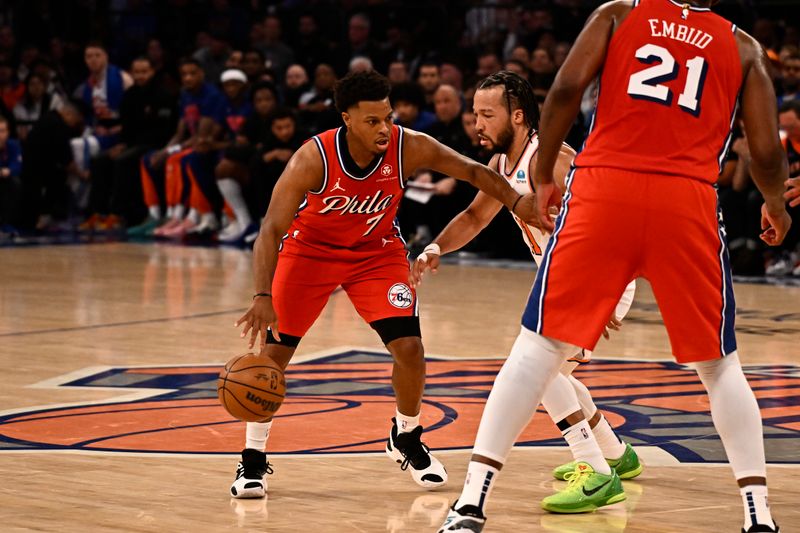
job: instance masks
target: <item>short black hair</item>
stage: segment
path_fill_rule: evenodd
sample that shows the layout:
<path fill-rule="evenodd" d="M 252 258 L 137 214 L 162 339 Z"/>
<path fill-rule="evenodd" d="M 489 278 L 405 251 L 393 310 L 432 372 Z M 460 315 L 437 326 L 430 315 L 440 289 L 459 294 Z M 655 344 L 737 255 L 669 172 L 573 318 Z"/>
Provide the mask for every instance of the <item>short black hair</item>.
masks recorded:
<path fill-rule="evenodd" d="M 796 99 L 792 100 L 785 101 L 779 108 L 779 113 L 785 113 L 793 110 L 797 118 L 800 118 L 800 100 Z"/>
<path fill-rule="evenodd" d="M 107 47 L 106 46 L 101 40 L 97 39 L 93 39 L 88 41 L 84 47 L 84 51 L 85 50 L 89 48 L 97 48 L 102 50 L 107 53 L 108 53 Z"/>
<path fill-rule="evenodd" d="M 289 118 L 296 122 L 297 118 L 296 114 L 293 109 L 285 106 L 281 106 L 276 108 L 270 116 L 270 121 Z"/>
<path fill-rule="evenodd" d="M 420 109 L 424 107 L 425 103 L 425 96 L 423 90 L 417 83 L 411 82 L 403 82 L 393 86 L 390 96 L 392 106 L 395 106 L 399 102 L 405 102 L 413 105 Z"/>
<path fill-rule="evenodd" d="M 356 106 L 362 101 L 380 101 L 388 97 L 391 91 L 391 85 L 388 79 L 374 70 L 365 72 L 356 72 L 348 74 L 343 78 L 337 81 L 334 90 L 334 98 L 337 109 L 341 112 L 347 112 L 351 107 Z"/>
<path fill-rule="evenodd" d="M 278 99 L 278 91 L 274 83 L 268 80 L 261 80 L 253 85 L 250 92 L 251 100 L 254 100 L 256 93 L 262 90 L 268 90 L 272 93 L 276 100 Z"/>
<path fill-rule="evenodd" d="M 139 62 L 147 62 L 152 68 L 152 62 L 150 58 L 144 55 L 139 55 L 134 58 L 131 62 L 131 67 L 134 63 Z"/>
<path fill-rule="evenodd" d="M 192 56 L 187 56 L 180 59 L 178 65 L 179 69 L 184 66 L 189 65 L 193 65 L 197 67 L 202 70 L 204 70 L 200 62 Z"/>
<path fill-rule="evenodd" d="M 491 88 L 497 86 L 503 87 L 504 96 L 509 114 L 510 115 L 514 109 L 522 109 L 526 123 L 529 128 L 538 129 L 539 125 L 539 110 L 531 84 L 526 80 L 514 72 L 504 70 L 484 78 L 478 85 L 478 90 Z"/>

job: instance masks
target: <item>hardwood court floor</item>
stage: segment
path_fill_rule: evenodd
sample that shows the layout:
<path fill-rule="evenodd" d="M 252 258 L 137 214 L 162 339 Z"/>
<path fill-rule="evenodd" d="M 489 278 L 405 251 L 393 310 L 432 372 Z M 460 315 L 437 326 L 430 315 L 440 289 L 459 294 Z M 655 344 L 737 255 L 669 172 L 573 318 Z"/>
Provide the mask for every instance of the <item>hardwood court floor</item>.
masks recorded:
<path fill-rule="evenodd" d="M 491 359 L 505 356 L 518 330 L 518 319 L 533 277 L 532 271 L 446 265 L 436 277 L 427 277 L 420 291 L 423 332 L 427 352 L 445 357 L 429 363 L 429 388 L 423 423 L 435 428 L 426 439 L 435 448 L 456 448 L 439 452 L 451 475 L 446 489 L 425 493 L 381 453 L 326 453 L 379 450 L 393 409 L 385 387 L 389 363 L 375 334 L 361 322 L 344 294 L 336 294 L 302 345 L 288 377 L 293 390 L 272 433 L 270 448 L 293 453 L 274 455 L 269 500 L 233 501 L 226 495 L 245 432 L 217 407 L 212 380 L 220 364 L 246 348 L 232 325 L 248 303 L 252 290 L 250 254 L 237 250 L 125 244 L 0 249 L 0 531 L 120 531 L 431 532 L 442 522 L 447 506 L 460 492 L 482 400 L 499 363 Z M 600 345 L 597 362 L 579 372 L 625 437 L 636 444 L 647 466 L 639 480 L 625 483 L 629 501 L 590 515 L 558 516 L 542 513 L 538 501 L 558 486 L 548 471 L 569 457 L 546 415 L 538 414 L 523 435 L 526 446 L 515 449 L 493 495 L 486 531 L 622 532 L 738 531 L 741 524 L 740 498 L 728 467 L 717 463 L 722 450 L 713 436 L 702 393 L 687 371 L 670 363 L 668 343 L 649 287 L 643 282 L 622 331 Z M 798 476 L 800 468 L 800 288 L 737 283 L 738 335 L 741 357 L 761 403 L 766 427 L 771 506 L 784 532 L 800 530 Z"/>

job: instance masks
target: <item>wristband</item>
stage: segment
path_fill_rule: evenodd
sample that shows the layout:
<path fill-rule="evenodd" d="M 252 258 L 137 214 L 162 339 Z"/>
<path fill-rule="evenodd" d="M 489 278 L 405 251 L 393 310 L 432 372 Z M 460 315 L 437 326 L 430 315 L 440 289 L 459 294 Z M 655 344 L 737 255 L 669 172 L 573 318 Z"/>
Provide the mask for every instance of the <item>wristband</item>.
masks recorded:
<path fill-rule="evenodd" d="M 523 195 L 519 195 L 518 197 L 512 206 L 511 210 L 510 210 L 512 214 L 515 214 L 514 211 L 516 207 L 519 202 L 523 197 Z"/>
<path fill-rule="evenodd" d="M 181 151 L 182 147 L 181 144 L 174 144 L 176 145 L 168 146 L 166 150 L 167 154 L 172 155 Z"/>
<path fill-rule="evenodd" d="M 272 294 L 269 292 L 262 292 L 254 294 L 253 299 L 254 300 L 258 297 L 272 297 Z"/>

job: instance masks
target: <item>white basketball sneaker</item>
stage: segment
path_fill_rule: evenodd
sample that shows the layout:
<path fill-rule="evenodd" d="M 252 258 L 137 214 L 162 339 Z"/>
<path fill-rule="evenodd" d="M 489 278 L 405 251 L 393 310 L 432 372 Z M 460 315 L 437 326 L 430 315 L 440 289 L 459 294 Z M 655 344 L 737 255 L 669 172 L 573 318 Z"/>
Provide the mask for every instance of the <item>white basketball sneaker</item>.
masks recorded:
<path fill-rule="evenodd" d="M 266 454 L 257 450 L 251 449 L 245 449 L 242 453 L 242 457 L 237 466 L 236 477 L 230 488 L 230 493 L 233 498 L 262 498 L 266 495 L 267 487 L 266 475 L 273 472 L 271 465 L 267 460 Z"/>
<path fill-rule="evenodd" d="M 417 484 L 425 488 L 436 488 L 444 485 L 447 481 L 447 472 L 443 465 L 431 454 L 429 449 L 420 439 L 423 430 L 423 426 L 417 426 L 413 431 L 406 433 L 398 433 L 396 419 L 392 418 L 393 424 L 386 447 L 386 452 L 389 457 L 401 465 L 402 470 L 409 469 L 412 477 Z"/>
<path fill-rule="evenodd" d="M 471 505 L 466 505 L 456 509 L 457 500 L 451 508 L 443 524 L 437 533 L 478 533 L 482 531 L 485 524 L 486 520 L 478 507 Z"/>

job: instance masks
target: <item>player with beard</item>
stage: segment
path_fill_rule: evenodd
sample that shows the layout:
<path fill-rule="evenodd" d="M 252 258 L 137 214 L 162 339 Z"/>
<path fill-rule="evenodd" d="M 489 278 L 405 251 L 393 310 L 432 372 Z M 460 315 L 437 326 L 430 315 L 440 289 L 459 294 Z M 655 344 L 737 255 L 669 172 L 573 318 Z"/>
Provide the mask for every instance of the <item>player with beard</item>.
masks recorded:
<path fill-rule="evenodd" d="M 373 71 L 349 74 L 335 85 L 335 102 L 345 126 L 318 134 L 294 153 L 274 189 L 271 202 L 254 248 L 255 293 L 250 309 L 235 324 L 244 324 L 242 336 L 249 334 L 251 348 L 260 334 L 262 351 L 285 369 L 302 338 L 321 312 L 331 294 L 341 286 L 363 319 L 377 332 L 394 359 L 392 380 L 397 406 L 385 452 L 422 487 L 433 488 L 443 485 L 448 478 L 445 469 L 421 441 L 420 410 L 425 381 L 425 363 L 415 291 L 407 285 L 409 273 L 406 248 L 395 220 L 406 181 L 418 168 L 427 168 L 470 182 L 521 218 L 533 222 L 535 195 L 518 193 L 494 171 L 459 154 L 426 135 L 392 124 L 393 111 L 389 103 L 390 84 L 386 78 Z M 233 497 L 264 497 L 269 466 L 264 451 L 272 422 L 247 424 L 246 444 L 231 491 Z"/>
<path fill-rule="evenodd" d="M 499 172 L 519 194 L 534 192 L 531 177 L 537 160 L 539 115 L 534 93 L 529 83 L 514 72 L 502 71 L 486 78 L 479 83 L 474 99 L 477 131 L 483 147 L 495 153 L 488 165 Z M 560 374 L 553 380 L 544 395 L 542 403 L 570 446 L 575 461 L 556 468 L 553 473 L 558 480 L 568 478 L 579 461 L 606 459 L 608 469 L 613 468 L 620 479 L 630 479 L 639 475 L 643 468 L 633 448 L 618 437 L 604 416 L 598 411 L 587 388 L 571 374 L 579 363 L 588 363 L 592 352 L 578 349 L 570 359 L 563 363 Z M 419 284 L 425 271 L 429 269 L 436 273 L 442 255 L 461 249 L 483 230 L 501 210 L 503 204 L 480 191 L 472 203 L 452 220 L 416 260 L 412 267 L 410 282 L 413 287 Z M 517 223 L 536 263 L 540 265 L 550 234 L 539 227 L 527 224 L 514 215 Z M 632 304 L 636 282 L 630 282 L 609 323 L 610 328 L 617 329 Z M 583 499 L 579 502 L 545 501 L 545 508 L 555 512 L 574 512 L 574 508 L 590 506 L 594 508 L 606 504 L 605 500 Z M 556 165 L 555 176 L 562 187 L 575 154 L 574 150 L 565 144 L 561 148 Z M 618 498 L 623 494 L 619 480 L 615 479 Z"/>

